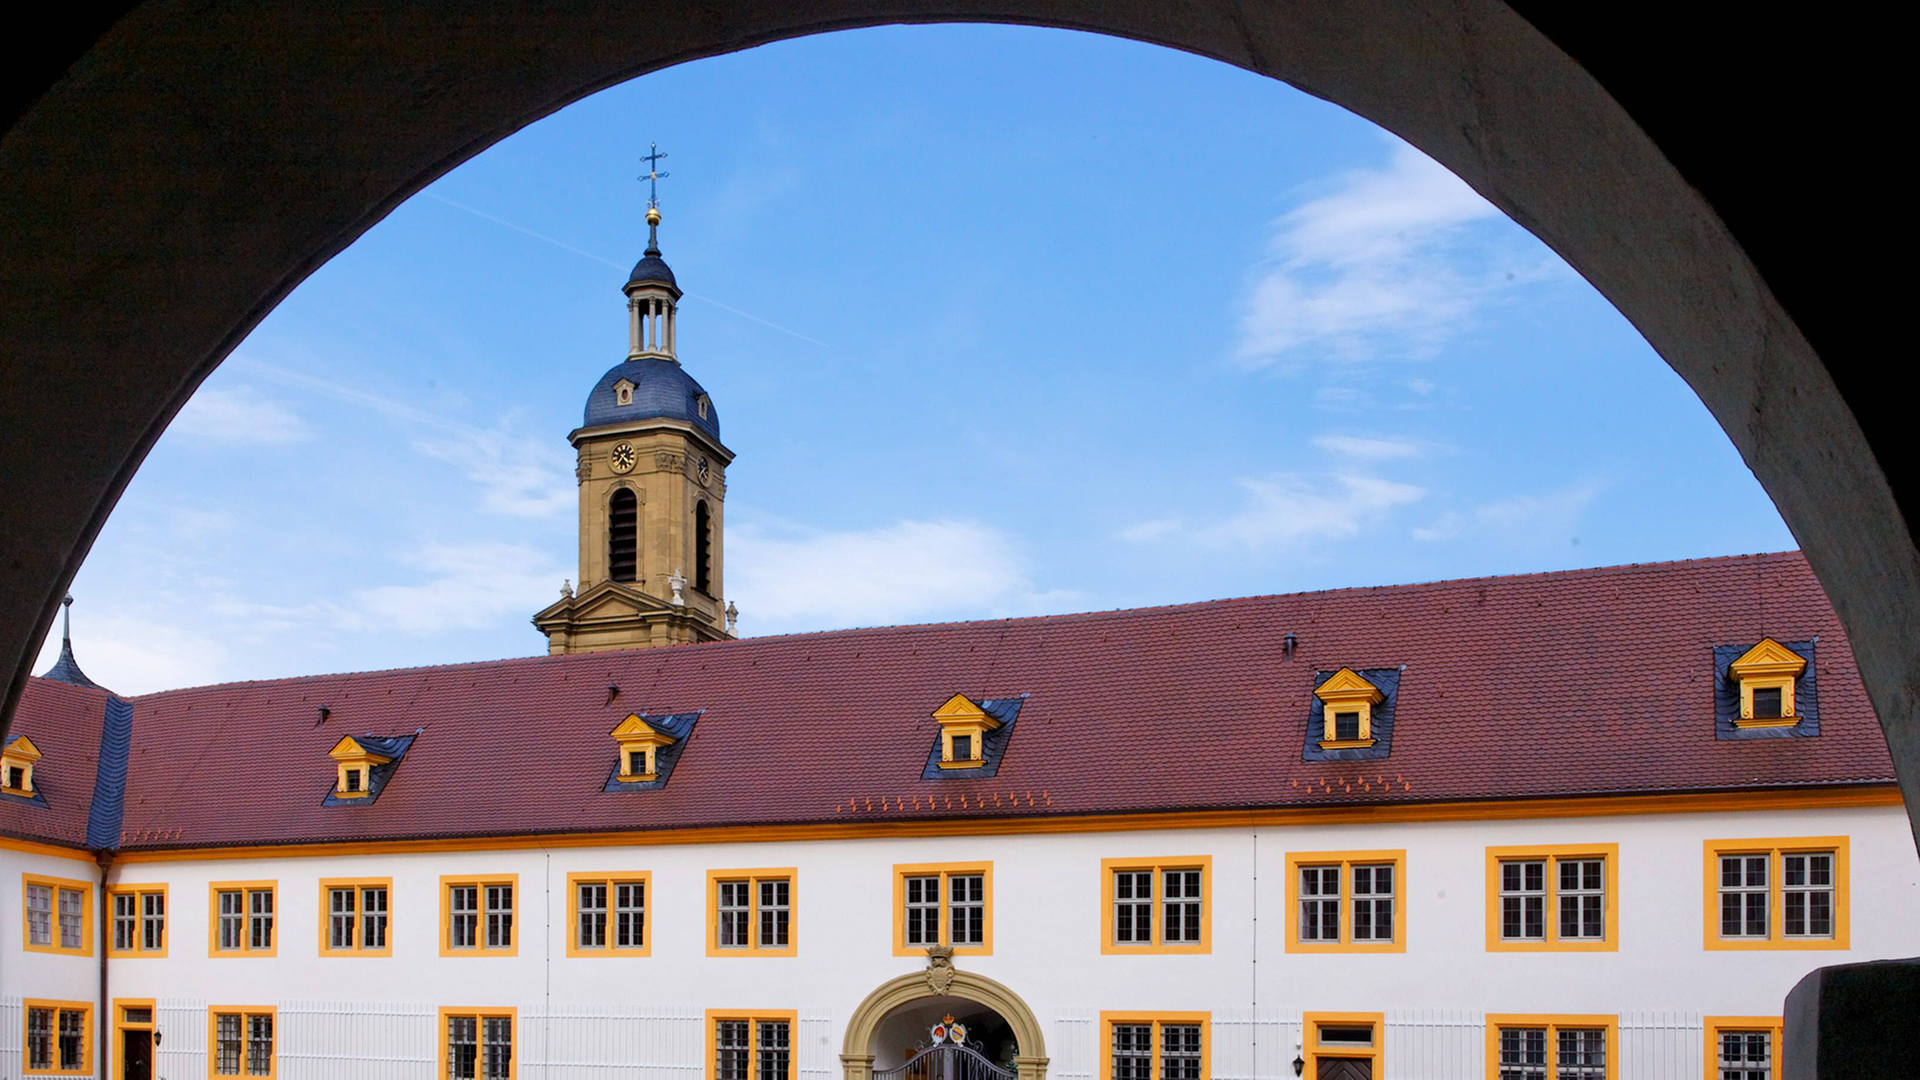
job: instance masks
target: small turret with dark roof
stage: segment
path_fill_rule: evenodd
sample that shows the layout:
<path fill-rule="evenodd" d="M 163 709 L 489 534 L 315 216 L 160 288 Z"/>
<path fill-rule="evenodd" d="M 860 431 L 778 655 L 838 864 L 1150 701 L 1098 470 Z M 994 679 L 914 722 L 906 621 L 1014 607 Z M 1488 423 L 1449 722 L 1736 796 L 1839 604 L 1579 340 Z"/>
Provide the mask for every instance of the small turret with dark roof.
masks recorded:
<path fill-rule="evenodd" d="M 103 689 L 84 674 L 77 663 L 72 647 L 70 631 L 70 609 L 74 601 L 70 594 L 63 599 L 63 636 L 61 653 L 56 663 L 40 676 L 44 679 L 88 688 Z"/>

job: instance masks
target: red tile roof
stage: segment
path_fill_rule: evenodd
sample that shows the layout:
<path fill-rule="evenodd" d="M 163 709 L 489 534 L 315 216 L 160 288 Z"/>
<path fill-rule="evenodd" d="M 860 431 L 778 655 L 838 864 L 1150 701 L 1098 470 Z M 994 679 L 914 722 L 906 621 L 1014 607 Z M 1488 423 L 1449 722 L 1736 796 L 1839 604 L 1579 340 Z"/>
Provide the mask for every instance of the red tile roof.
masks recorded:
<path fill-rule="evenodd" d="M 1892 781 L 1893 767 L 1837 618 L 1802 557 L 1793 553 L 1232 600 L 1133 611 L 817 633 L 660 649 L 229 684 L 135 698 L 135 746 L 126 801 L 125 846 L 137 848 L 1001 815 L 1074 814 L 1692 791 Z M 1767 637 L 1817 641 L 1820 729 L 1817 739 L 1715 740 L 1712 647 Z M 1404 666 L 1391 757 L 1383 762 L 1303 763 L 1301 746 L 1316 670 Z M 997 777 L 976 782 L 919 778 L 936 729 L 929 713 L 956 690 L 977 698 L 1030 694 Z M 602 793 L 616 750 L 608 733 L 627 713 L 705 710 L 668 787 L 655 793 Z M 424 729 L 375 805 L 338 810 L 320 806 L 335 773 L 326 751 L 344 734 L 400 735 Z M 39 740 L 53 692 L 36 683 L 16 723 Z M 1291 659 L 1279 647 L 1288 630 L 1299 637 Z"/>
<path fill-rule="evenodd" d="M 78 847 L 85 847 L 89 809 L 94 791 L 107 691 L 35 678 L 29 680 L 6 737 L 25 736 L 31 738 L 44 757 L 33 768 L 34 787 L 46 802 L 44 807 L 13 798 L 0 797 L 0 835 Z"/>

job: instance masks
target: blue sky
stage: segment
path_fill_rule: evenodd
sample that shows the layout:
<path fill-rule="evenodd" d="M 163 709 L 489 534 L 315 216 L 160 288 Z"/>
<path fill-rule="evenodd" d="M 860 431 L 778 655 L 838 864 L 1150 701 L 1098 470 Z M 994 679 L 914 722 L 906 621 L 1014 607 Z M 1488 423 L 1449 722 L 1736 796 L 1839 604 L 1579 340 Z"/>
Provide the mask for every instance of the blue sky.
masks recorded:
<path fill-rule="evenodd" d="M 77 644 L 89 674 L 122 693 L 236 679 L 494 658 L 544 651 L 527 618 L 577 572 L 570 430 L 594 381 L 625 354 L 624 273 L 645 245 L 639 154 L 654 140 L 664 149 L 662 246 L 683 287 L 680 358 L 712 394 L 736 462 L 729 474 L 726 586 L 747 634 L 1123 607 L 1241 595 L 1772 550 L 1794 546 L 1771 504 L 1697 399 L 1611 306 L 1551 252 L 1434 163 L 1365 121 L 1284 85 L 1171 50 L 1067 32 L 971 26 L 866 30 L 778 44 L 649 75 L 582 101 L 500 143 L 412 199 L 300 286 L 202 387 L 131 484 L 75 581 Z"/>

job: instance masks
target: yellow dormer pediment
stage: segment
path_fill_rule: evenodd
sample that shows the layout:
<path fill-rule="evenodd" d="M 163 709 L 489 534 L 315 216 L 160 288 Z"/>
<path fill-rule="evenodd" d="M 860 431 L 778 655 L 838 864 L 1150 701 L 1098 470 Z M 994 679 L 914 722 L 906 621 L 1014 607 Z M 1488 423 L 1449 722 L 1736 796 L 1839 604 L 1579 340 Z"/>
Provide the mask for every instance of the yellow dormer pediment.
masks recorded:
<path fill-rule="evenodd" d="M 1782 727 L 1796 725 L 1799 721 L 1794 698 L 1796 681 L 1806 671 L 1806 659 L 1768 636 L 1730 664 L 1729 673 L 1740 688 L 1740 713 L 1734 724 L 1740 727 Z"/>
<path fill-rule="evenodd" d="M 931 714 L 941 727 L 941 755 L 938 764 L 943 769 L 979 767 L 984 764 L 984 743 L 987 733 L 1000 728 L 1001 722 L 990 715 L 977 703 L 963 694 L 956 693 Z"/>
<path fill-rule="evenodd" d="M 1371 708 L 1385 700 L 1385 695 L 1375 686 L 1350 668 L 1342 668 L 1315 689 L 1314 694 L 1323 704 L 1323 732 L 1320 742 L 1321 749 L 1344 749 L 1372 747 L 1376 742 L 1371 732 Z"/>
<path fill-rule="evenodd" d="M 1342 701 L 1364 701 L 1369 704 L 1379 703 L 1385 699 L 1381 691 L 1350 668 L 1343 668 L 1317 687 L 1314 694 L 1324 702 Z"/>
<path fill-rule="evenodd" d="M 624 782 L 642 782 L 658 779 L 657 750 L 674 743 L 677 739 L 656 729 L 640 714 L 630 714 L 609 734 L 618 742 L 620 750 L 618 778 Z"/>
<path fill-rule="evenodd" d="M 17 795 L 31 795 L 33 791 L 33 765 L 42 758 L 42 754 L 29 737 L 22 735 L 8 743 L 0 754 L 0 789 Z"/>
<path fill-rule="evenodd" d="M 352 736 L 345 736 L 336 744 L 328 755 L 336 760 L 344 762 L 351 761 L 375 764 L 387 764 L 391 758 L 366 751 Z"/>
<path fill-rule="evenodd" d="M 1804 658 L 1771 638 L 1765 638 L 1731 664 L 1731 671 L 1736 679 L 1743 679 L 1751 676 L 1786 675 L 1797 677 L 1805 670 L 1806 662 Z"/>
<path fill-rule="evenodd" d="M 963 694 L 954 694 L 931 715 L 944 725 L 952 723 L 982 723 L 990 730 L 999 727 L 999 722 L 986 713 L 979 705 Z"/>

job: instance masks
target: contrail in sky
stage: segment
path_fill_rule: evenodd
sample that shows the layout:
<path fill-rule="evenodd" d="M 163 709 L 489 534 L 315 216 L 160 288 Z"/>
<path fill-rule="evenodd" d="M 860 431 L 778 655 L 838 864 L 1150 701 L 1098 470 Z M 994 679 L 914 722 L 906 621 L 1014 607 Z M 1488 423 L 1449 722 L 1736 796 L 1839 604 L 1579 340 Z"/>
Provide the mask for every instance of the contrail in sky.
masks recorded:
<path fill-rule="evenodd" d="M 430 191 L 424 191 L 424 195 L 436 201 L 533 238 L 550 244 L 617 270 L 628 269 L 626 265 L 619 263 L 450 199 Z M 684 292 L 685 297 L 697 300 L 823 348 L 831 348 L 827 344 L 786 327 L 692 292 Z"/>

